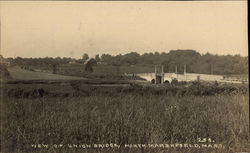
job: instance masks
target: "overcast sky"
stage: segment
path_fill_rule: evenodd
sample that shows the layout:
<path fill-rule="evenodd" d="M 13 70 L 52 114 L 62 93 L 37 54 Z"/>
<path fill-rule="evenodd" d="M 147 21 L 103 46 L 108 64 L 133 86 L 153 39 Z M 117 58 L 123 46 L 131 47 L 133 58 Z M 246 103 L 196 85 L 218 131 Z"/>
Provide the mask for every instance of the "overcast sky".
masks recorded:
<path fill-rule="evenodd" d="M 54 2 L 44 1 L 32 1 L 22 2 L 7 1 L 1 3 L 1 53 L 5 57 L 14 57 L 18 56 L 25 57 L 69 57 L 80 58 L 83 53 L 87 53 L 91 56 L 97 54 L 108 53 L 113 55 L 122 54 L 135 51 L 141 54 L 147 52 L 167 52 L 172 49 L 194 49 L 201 53 L 209 52 L 213 54 L 239 54 L 244 56 L 248 56 L 247 33 L 247 1 L 183 1 L 179 2 L 173 1 L 155 1 L 157 2 L 141 1 L 108 1 L 104 2 L 98 1 L 58 1 Z"/>

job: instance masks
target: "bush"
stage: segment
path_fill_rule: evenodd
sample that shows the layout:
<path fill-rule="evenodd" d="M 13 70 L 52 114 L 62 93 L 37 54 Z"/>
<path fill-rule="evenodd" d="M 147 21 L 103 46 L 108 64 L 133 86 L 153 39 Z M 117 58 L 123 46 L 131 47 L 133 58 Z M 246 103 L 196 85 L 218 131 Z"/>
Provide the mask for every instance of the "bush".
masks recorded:
<path fill-rule="evenodd" d="M 177 85 L 178 84 L 178 80 L 174 78 L 171 82 L 172 85 Z"/>

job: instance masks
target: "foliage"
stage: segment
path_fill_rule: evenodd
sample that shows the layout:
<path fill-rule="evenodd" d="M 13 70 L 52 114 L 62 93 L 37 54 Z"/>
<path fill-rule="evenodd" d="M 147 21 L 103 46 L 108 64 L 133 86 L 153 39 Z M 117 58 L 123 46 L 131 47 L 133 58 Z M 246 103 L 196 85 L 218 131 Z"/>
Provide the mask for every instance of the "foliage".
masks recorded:
<path fill-rule="evenodd" d="M 84 53 L 82 56 L 82 60 L 85 61 L 89 59 L 89 58 L 88 54 Z"/>
<path fill-rule="evenodd" d="M 187 143 L 197 143 L 197 138 L 212 138 L 216 143 L 225 145 L 225 149 L 187 148 L 183 150 L 155 148 L 142 150 L 146 153 L 171 152 L 176 152 L 183 151 L 188 153 L 197 152 L 203 153 L 207 152 L 222 153 L 235 152 L 241 149 L 245 150 L 248 143 L 248 125 L 246 121 L 248 120 L 248 95 L 237 93 L 233 95 L 225 94 L 219 94 L 211 96 L 201 96 L 189 95 L 177 96 L 165 92 L 165 88 L 155 88 L 146 86 L 120 87 L 110 88 L 90 87 L 85 85 L 81 86 L 76 82 L 71 84 L 74 96 L 70 96 L 60 91 L 69 92 L 70 87 L 54 86 L 56 85 L 48 86 L 44 85 L 44 89 L 36 90 L 37 85 L 20 85 L 20 89 L 17 85 L 11 87 L 17 90 L 30 90 L 32 94 L 33 98 L 9 98 L 5 95 L 1 110 L 1 151 L 6 152 L 18 152 L 22 153 L 31 152 L 60 152 L 64 153 L 69 152 L 125 152 L 130 153 L 143 151 L 140 149 L 121 148 L 118 150 L 112 148 L 99 150 L 98 149 L 86 150 L 82 148 L 68 149 L 69 148 L 56 149 L 52 147 L 39 149 L 30 147 L 33 144 L 47 144 L 51 146 L 54 144 L 99 144 L 114 143 L 124 145 L 124 144 Z M 168 91 L 180 93 L 182 88 L 168 86 Z M 51 96 L 40 97 L 41 94 L 54 94 L 55 97 Z M 194 83 L 192 88 L 196 89 L 197 86 L 202 84 Z M 64 96 L 58 96 L 59 93 Z M 200 89 L 205 88 L 200 86 Z"/>
<path fill-rule="evenodd" d="M 101 60 L 98 53 L 96 56 L 95 54 L 95 59 L 97 62 L 101 62 L 99 61 Z"/>
<path fill-rule="evenodd" d="M 155 65 L 164 65 L 164 72 L 175 72 L 175 67 L 178 66 L 178 73 L 183 73 L 184 65 L 186 65 L 186 70 L 191 73 L 216 74 L 248 74 L 248 57 L 243 57 L 239 55 L 213 55 L 209 53 L 202 55 L 194 50 L 172 50 L 167 53 L 166 52 L 160 53 L 157 52 L 153 53 L 145 53 L 141 55 L 135 52 L 133 52 L 122 55 L 121 54 L 114 56 L 108 54 L 96 55 L 95 58 L 97 62 L 101 62 L 111 66 L 124 66 L 128 67 L 135 66 L 152 67 Z M 90 59 L 86 53 L 83 55 L 83 59 L 78 60 L 70 58 L 59 58 L 61 57 L 53 58 L 46 57 L 44 58 L 24 58 L 18 57 L 11 60 L 13 64 L 14 63 L 21 66 L 32 66 L 36 67 L 40 69 L 53 69 L 53 64 L 63 65 L 68 63 L 73 60 L 78 63 L 82 63 L 88 59 Z"/>
<path fill-rule="evenodd" d="M 87 92 L 89 96 L 94 96 L 97 94 L 102 94 L 104 93 L 111 96 L 115 93 L 119 94 L 121 93 L 132 94 L 138 94 L 146 96 L 149 95 L 162 95 L 177 96 L 179 97 L 195 95 L 196 96 L 205 96 L 228 95 L 235 95 L 242 94 L 244 95 L 248 93 L 248 86 L 243 84 L 223 84 L 203 82 L 191 82 L 193 83 L 177 82 L 163 85 L 141 84 L 125 81 L 115 81 L 114 79 L 110 80 L 106 80 L 102 79 L 98 80 L 97 79 L 93 80 L 80 80 L 64 81 L 65 85 L 60 87 L 60 82 L 55 82 L 47 81 L 39 82 L 40 84 L 44 84 L 42 88 L 36 88 L 36 86 L 32 87 L 32 84 L 36 84 L 38 82 L 29 82 L 29 84 L 24 81 L 12 81 L 12 84 L 24 84 L 18 88 L 6 88 L 5 91 L 6 95 L 4 96 L 19 98 L 34 98 L 34 94 L 35 90 L 44 90 L 40 97 L 53 97 L 57 96 L 62 97 L 65 95 L 68 97 L 72 97 L 77 96 L 84 97 L 86 96 L 85 92 Z M 27 88 L 27 86 L 31 86 L 31 88 Z M 56 90 L 58 86 L 60 90 Z"/>

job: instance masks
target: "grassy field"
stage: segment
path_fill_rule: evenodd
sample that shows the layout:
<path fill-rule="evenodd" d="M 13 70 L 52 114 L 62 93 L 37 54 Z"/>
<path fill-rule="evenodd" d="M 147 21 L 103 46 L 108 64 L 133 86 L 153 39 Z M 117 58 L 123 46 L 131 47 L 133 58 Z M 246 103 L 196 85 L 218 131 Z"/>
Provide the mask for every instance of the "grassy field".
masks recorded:
<path fill-rule="evenodd" d="M 50 73 L 38 72 L 31 71 L 22 69 L 20 67 L 16 66 L 12 67 L 9 67 L 8 70 L 10 74 L 10 75 L 13 79 L 22 80 L 78 80 L 85 79 L 80 77 L 67 76 L 55 74 Z"/>
<path fill-rule="evenodd" d="M 34 84 L 28 85 L 21 84 L 9 85 L 5 85 L 3 91 L 4 91 L 1 110 L 2 127 L 1 130 L 1 148 L 2 152 L 18 152 L 22 153 L 33 152 L 45 153 L 46 152 L 58 152 L 62 153 L 81 152 L 126 152 L 130 153 L 139 152 L 157 153 L 161 152 L 184 153 L 191 153 L 195 152 L 200 153 L 212 152 L 223 153 L 249 151 L 248 145 L 248 133 L 249 129 L 248 118 L 248 93 L 246 92 L 247 86 L 242 88 L 238 87 L 212 87 L 199 86 L 187 88 L 174 86 L 164 87 L 148 87 L 142 86 L 120 87 L 91 87 L 87 85 L 79 85 L 77 83 L 68 85 Z M 174 143 L 191 144 L 197 144 L 201 146 L 205 144 L 222 144 L 224 148 L 179 148 L 135 148 L 123 147 L 127 144 L 176 144 Z M 12 95 L 8 96 L 8 92 L 12 89 L 21 89 L 25 91 L 33 91 L 38 88 L 42 88 L 46 94 L 44 96 L 16 97 Z M 78 147 L 69 148 L 68 144 L 110 144 L 111 142 L 122 146 L 119 148 L 91 148 L 85 149 Z M 211 138 L 214 142 L 206 142 L 202 143 L 197 141 L 200 138 Z M 49 147 L 35 148 L 31 144 L 44 144 Z M 215 89 L 217 93 L 209 94 L 206 93 Z M 55 144 L 62 144 L 62 147 L 55 147 Z M 205 88 L 209 90 L 200 90 Z M 217 92 L 221 90 L 224 92 Z"/>
<path fill-rule="evenodd" d="M 42 72 L 34 71 L 34 69 L 30 70 L 21 68 L 17 66 L 9 67 L 8 66 L 8 70 L 12 79 L 8 79 L 6 80 L 13 81 L 22 80 L 27 81 L 34 80 L 32 81 L 37 81 L 41 80 L 42 82 L 52 80 L 56 81 L 60 81 L 64 82 L 76 80 L 80 80 L 86 83 L 86 81 L 91 80 L 91 82 L 107 83 L 108 82 L 112 83 L 115 82 L 119 82 L 127 80 L 127 81 L 132 80 L 145 80 L 136 76 L 128 76 L 120 74 L 116 74 L 117 69 L 116 67 L 108 66 L 100 66 L 93 68 L 96 70 L 92 73 L 89 73 L 85 72 L 82 64 L 74 64 L 68 65 L 70 64 L 66 65 L 65 65 L 56 72 L 58 73 L 55 74 L 49 71 L 47 72 Z M 130 68 L 124 67 L 128 69 Z"/>
<path fill-rule="evenodd" d="M 59 74 L 71 76 L 76 76 L 92 78 L 101 78 L 103 77 L 108 78 L 112 78 L 123 75 L 126 73 L 129 74 L 143 73 L 150 72 L 154 72 L 154 67 L 152 66 L 121 66 L 103 65 L 99 64 L 95 66 L 93 66 L 93 70 L 95 70 L 91 73 L 85 72 L 85 68 L 84 64 L 76 63 L 72 64 L 65 64 L 57 66 L 57 68 L 56 73 Z M 30 68 L 33 69 L 40 69 L 47 70 L 52 72 L 52 67 L 46 67 L 44 68 L 31 66 Z"/>
<path fill-rule="evenodd" d="M 100 65 L 102 64 L 92 67 L 94 68 L 94 72 L 92 73 L 99 74 L 114 74 L 121 73 L 119 74 L 130 73 L 139 73 L 154 72 L 154 66 L 120 66 L 104 65 Z M 84 71 L 84 65 L 82 64 L 66 64 L 64 65 L 62 65 L 57 68 L 63 71 L 72 70 Z"/>

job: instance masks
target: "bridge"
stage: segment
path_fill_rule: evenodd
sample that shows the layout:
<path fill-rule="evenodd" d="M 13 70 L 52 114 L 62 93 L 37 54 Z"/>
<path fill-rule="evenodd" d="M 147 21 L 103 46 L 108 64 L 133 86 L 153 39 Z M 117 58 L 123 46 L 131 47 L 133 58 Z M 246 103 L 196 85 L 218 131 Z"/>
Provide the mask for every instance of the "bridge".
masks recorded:
<path fill-rule="evenodd" d="M 228 83 L 243 83 L 243 80 L 239 80 L 225 79 L 223 75 L 215 75 L 207 74 L 189 73 L 182 74 L 170 73 L 164 73 L 164 81 L 168 80 L 166 81 L 172 82 L 173 79 L 175 79 L 179 81 L 186 81 L 186 82 L 199 80 L 208 81 L 214 81 Z M 155 79 L 155 73 L 137 73 L 139 74 L 135 74 L 135 75 L 140 77 L 148 81 L 153 81 L 151 80 Z M 248 83 L 248 80 L 244 81 L 247 83 Z"/>

